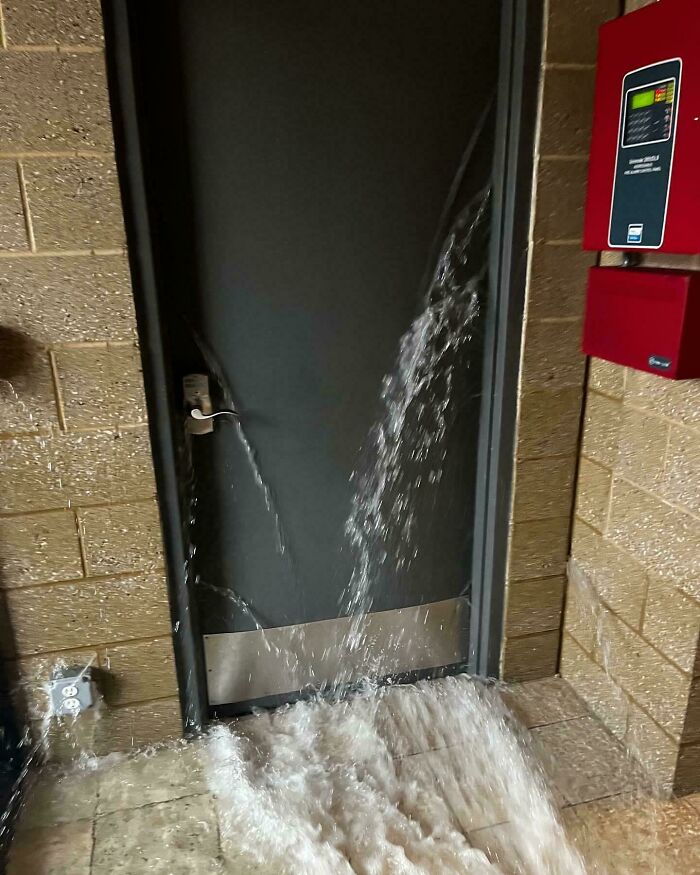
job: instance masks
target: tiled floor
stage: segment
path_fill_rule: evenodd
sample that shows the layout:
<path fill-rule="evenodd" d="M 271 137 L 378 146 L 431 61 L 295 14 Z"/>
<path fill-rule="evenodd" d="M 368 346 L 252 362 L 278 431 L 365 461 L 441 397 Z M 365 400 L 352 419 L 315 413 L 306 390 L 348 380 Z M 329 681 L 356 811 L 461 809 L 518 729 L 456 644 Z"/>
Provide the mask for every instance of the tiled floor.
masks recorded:
<path fill-rule="evenodd" d="M 273 870 L 247 861 L 234 848 L 221 843 L 216 801 L 208 794 L 198 742 L 112 762 L 100 768 L 60 777 L 45 773 L 31 793 L 11 850 L 8 875 L 181 875 L 188 873 L 232 875 L 273 874 Z M 551 783 L 568 835 L 584 856 L 588 872 L 670 875 L 700 872 L 700 796 L 662 803 L 639 797 L 639 775 L 633 775 L 625 753 L 562 680 L 553 679 L 520 685 L 505 695 L 509 706 L 529 730 L 536 752 Z M 460 827 L 473 847 L 482 849 L 504 873 L 521 871 L 509 850 L 509 824 L 494 812 L 490 824 L 473 818 L 470 812 L 454 811 Z M 447 755 L 445 750 L 413 752 L 397 761 L 397 770 L 430 770 L 434 758 Z M 555 862 L 551 871 L 560 875 Z"/>

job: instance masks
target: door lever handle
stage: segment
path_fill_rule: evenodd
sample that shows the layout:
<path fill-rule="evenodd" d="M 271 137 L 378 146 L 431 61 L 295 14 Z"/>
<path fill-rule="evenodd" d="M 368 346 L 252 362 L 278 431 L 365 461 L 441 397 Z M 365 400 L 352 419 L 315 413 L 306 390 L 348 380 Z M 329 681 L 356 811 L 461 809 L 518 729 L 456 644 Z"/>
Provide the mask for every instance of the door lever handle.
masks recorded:
<path fill-rule="evenodd" d="M 191 417 L 200 421 L 213 419 L 215 417 L 229 415 L 235 418 L 240 418 L 240 414 L 234 410 L 224 410 L 206 414 L 201 409 L 194 407 L 190 412 Z"/>
<path fill-rule="evenodd" d="M 209 387 L 209 378 L 207 374 L 192 373 L 183 377 L 183 401 L 188 412 L 185 422 L 185 428 L 188 433 L 194 435 L 203 435 L 212 433 L 214 429 L 213 419 L 217 416 L 228 415 L 238 419 L 240 414 L 234 410 L 225 410 L 214 412 Z"/>

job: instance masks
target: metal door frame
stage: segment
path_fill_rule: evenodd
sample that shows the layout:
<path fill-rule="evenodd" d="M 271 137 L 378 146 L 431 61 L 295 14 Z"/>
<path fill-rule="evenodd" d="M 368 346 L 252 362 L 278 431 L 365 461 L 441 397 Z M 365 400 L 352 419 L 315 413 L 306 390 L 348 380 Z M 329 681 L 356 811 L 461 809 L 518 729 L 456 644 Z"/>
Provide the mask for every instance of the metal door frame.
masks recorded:
<path fill-rule="evenodd" d="M 522 326 L 531 241 L 530 235 L 544 17 L 543 0 L 504 0 L 494 163 L 494 205 L 490 260 L 490 295 L 485 336 L 484 393 L 482 402 L 472 582 L 472 607 L 469 649 L 469 673 L 484 677 L 499 677 L 515 446 Z"/>
<path fill-rule="evenodd" d="M 501 46 L 494 165 L 493 229 L 490 256 L 490 300 L 487 312 L 484 377 L 474 540 L 469 670 L 480 676 L 498 676 L 501 644 L 521 339 L 521 327 L 526 285 L 544 0 L 502 0 Z M 196 598 L 187 576 L 185 495 L 182 476 L 182 421 L 173 413 L 181 408 L 180 399 L 173 397 L 174 382 L 163 324 L 154 253 L 154 237 L 143 157 L 144 140 L 139 103 L 137 60 L 132 53 L 130 9 L 144 0 L 102 0 L 109 89 L 129 258 L 139 334 L 167 567 L 176 667 L 185 734 L 198 732 L 209 719 L 206 677 Z"/>

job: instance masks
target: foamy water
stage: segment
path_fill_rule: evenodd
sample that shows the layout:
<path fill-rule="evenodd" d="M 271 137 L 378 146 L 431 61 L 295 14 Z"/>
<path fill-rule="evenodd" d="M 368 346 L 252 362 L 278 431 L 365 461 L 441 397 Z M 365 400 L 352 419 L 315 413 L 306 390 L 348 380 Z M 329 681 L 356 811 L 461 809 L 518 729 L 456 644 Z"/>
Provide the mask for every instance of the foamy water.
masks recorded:
<path fill-rule="evenodd" d="M 338 875 L 342 873 L 414 875 L 515 872 L 531 875 L 583 875 L 586 868 L 568 843 L 546 784 L 528 754 L 522 738 L 514 730 L 497 693 L 467 677 L 461 676 L 407 686 L 368 689 L 347 700 L 332 704 L 318 699 L 256 716 L 231 727 L 220 726 L 212 730 L 206 743 L 207 781 L 217 803 L 223 845 L 227 854 L 281 875 Z M 508 822 L 507 840 L 490 859 L 478 846 L 482 828 Z"/>

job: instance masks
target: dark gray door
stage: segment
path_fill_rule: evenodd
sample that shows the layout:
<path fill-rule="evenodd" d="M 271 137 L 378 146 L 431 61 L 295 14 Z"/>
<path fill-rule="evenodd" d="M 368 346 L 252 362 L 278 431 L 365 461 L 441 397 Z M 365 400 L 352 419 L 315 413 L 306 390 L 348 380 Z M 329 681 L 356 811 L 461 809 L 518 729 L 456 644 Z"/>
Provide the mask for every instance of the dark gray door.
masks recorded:
<path fill-rule="evenodd" d="M 151 128 L 150 194 L 157 220 L 158 245 L 170 295 L 168 318 L 177 373 L 206 370 L 214 377 L 215 404 L 224 408 L 234 398 L 255 465 L 233 423 L 219 420 L 213 434 L 192 438 L 193 560 L 212 705 L 289 693 L 305 682 L 304 674 L 286 677 L 262 641 L 257 626 L 278 630 L 278 642 L 303 625 L 321 654 L 337 639 L 341 597 L 355 562 L 343 532 L 353 497 L 352 471 L 363 463 L 361 450 L 380 411 L 382 380 L 394 367 L 402 337 L 418 314 L 446 232 L 462 207 L 489 184 L 493 143 L 490 111 L 498 77 L 499 3 L 480 0 L 180 0 L 169 5 L 168 25 L 157 30 L 145 10 L 140 39 L 156 38 L 160 50 L 141 53 L 140 82 Z M 415 559 L 404 568 L 383 572 L 372 601 L 380 634 L 409 622 L 435 636 L 398 660 L 396 670 L 422 669 L 465 660 L 483 346 L 478 323 L 471 340 L 449 363 L 454 379 L 441 481 L 430 482 L 436 459 L 410 465 L 415 489 Z M 320 681 L 326 668 L 317 666 L 310 676 Z M 255 466 L 269 488 L 269 495 L 259 486 Z"/>

